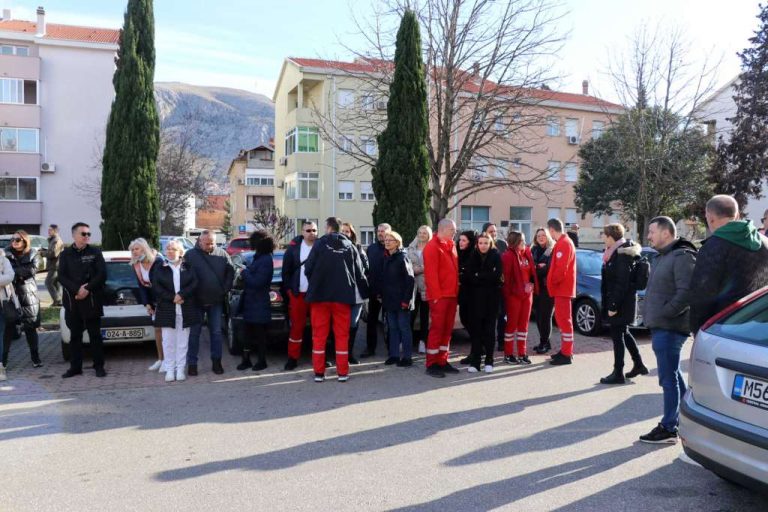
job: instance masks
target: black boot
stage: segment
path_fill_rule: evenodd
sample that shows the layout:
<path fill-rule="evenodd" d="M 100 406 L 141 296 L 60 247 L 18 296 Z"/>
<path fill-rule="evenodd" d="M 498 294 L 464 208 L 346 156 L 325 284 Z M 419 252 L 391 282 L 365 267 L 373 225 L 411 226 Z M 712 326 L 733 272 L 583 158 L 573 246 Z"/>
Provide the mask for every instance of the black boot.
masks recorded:
<path fill-rule="evenodd" d="M 39 354 L 38 350 L 35 350 L 31 351 L 31 358 L 33 365 L 34 368 L 37 368 L 42 367 L 42 363 Z"/>
<path fill-rule="evenodd" d="M 7 368 L 8 364 L 8 352 L 3 352 L 2 357 L 2 363 L 3 367 Z M 1 332 L 0 335 L 2 334 Z"/>
<path fill-rule="evenodd" d="M 250 359 L 250 353 L 247 351 L 243 351 L 242 360 L 240 364 L 236 367 L 238 371 L 243 371 L 247 369 L 252 367 L 253 365 Z"/>
<path fill-rule="evenodd" d="M 534 351 L 539 354 L 544 354 L 548 353 L 551 349 L 551 343 L 547 342 L 543 342 L 538 345 L 538 346 L 534 348 Z"/>
<path fill-rule="evenodd" d="M 623 374 L 621 368 L 615 368 L 611 374 L 606 377 L 600 379 L 600 384 L 625 384 L 625 378 Z"/>
<path fill-rule="evenodd" d="M 220 359 L 216 358 L 218 359 L 212 359 L 212 370 L 214 374 L 220 375 L 224 373 L 224 370 Z"/>
<path fill-rule="evenodd" d="M 260 371 L 266 369 L 268 366 L 266 362 L 266 359 L 260 356 L 257 361 L 253 366 L 252 370 L 255 371 Z"/>
<path fill-rule="evenodd" d="M 634 363 L 633 368 L 628 372 L 625 375 L 626 378 L 633 378 L 639 375 L 647 375 L 649 372 L 648 368 L 640 361 Z"/>

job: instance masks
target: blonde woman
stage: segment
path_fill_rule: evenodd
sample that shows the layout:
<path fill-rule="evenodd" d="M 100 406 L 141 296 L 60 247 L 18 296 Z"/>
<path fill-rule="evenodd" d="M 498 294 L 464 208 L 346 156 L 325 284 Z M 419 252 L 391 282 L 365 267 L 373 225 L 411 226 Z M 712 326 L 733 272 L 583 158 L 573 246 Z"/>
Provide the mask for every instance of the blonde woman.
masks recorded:
<path fill-rule="evenodd" d="M 396 231 L 390 231 L 385 234 L 384 243 L 388 256 L 384 261 L 384 266 L 382 292 L 382 308 L 385 313 L 389 330 L 389 356 L 384 365 L 396 364 L 400 367 L 412 367 L 412 334 L 410 324 L 410 312 L 413 308 L 415 285 L 414 275 L 411 264 L 402 245 L 402 238 Z M 402 358 L 400 351 L 402 345 Z"/>
<path fill-rule="evenodd" d="M 195 272 L 182 258 L 184 251 L 180 243 L 174 240 L 166 245 L 166 261 L 158 266 L 153 273 L 152 288 L 157 300 L 155 312 L 156 316 L 155 325 L 162 328 L 163 350 L 165 357 L 166 382 L 181 381 L 186 380 L 185 369 L 190 327 L 202 321 L 199 310 L 193 302 L 198 282 Z"/>
<path fill-rule="evenodd" d="M 131 265 L 136 276 L 139 287 L 139 297 L 141 304 L 145 306 L 148 314 L 152 319 L 154 324 L 155 316 L 156 299 L 152 291 L 151 285 L 152 275 L 157 266 L 162 264 L 163 260 L 162 256 L 156 251 L 150 247 L 147 241 L 143 238 L 138 238 L 129 243 L 129 250 L 131 253 Z M 147 369 L 150 371 L 163 371 L 163 360 L 162 329 L 156 326 L 155 329 L 155 336 L 157 355 L 157 360 Z"/>
<path fill-rule="evenodd" d="M 550 338 L 552 329 L 553 305 L 553 299 L 549 295 L 546 285 L 552 252 L 555 243 L 546 229 L 540 226 L 535 233 L 533 242 L 530 246 L 539 285 L 538 293 L 534 296 L 537 326 L 540 338 L 539 343 L 533 349 L 536 353 L 541 354 L 547 353 L 551 348 Z"/>
<path fill-rule="evenodd" d="M 6 302 L 10 302 L 17 310 L 19 306 L 12 284 L 14 280 L 15 274 L 10 262 L 6 259 L 4 250 L 0 248 L 0 352 L 4 352 L 4 335 L 5 319 L 4 308 Z M 6 373 L 5 364 L 0 361 L 0 381 L 6 381 Z"/>
<path fill-rule="evenodd" d="M 37 329 L 40 325 L 40 303 L 35 275 L 39 266 L 40 256 L 32 246 L 29 236 L 25 231 L 19 230 L 12 235 L 10 247 L 6 253 L 6 257 L 14 271 L 13 289 L 20 306 L 19 313 L 20 329 L 24 333 L 29 349 L 33 367 L 38 368 L 42 366 L 38 348 L 38 336 Z M 7 368 L 10 347 L 16 325 L 5 325 L 4 334 L 5 340 L 2 353 L 2 365 Z"/>
<path fill-rule="evenodd" d="M 407 255 L 412 265 L 416 287 L 415 308 L 411 316 L 411 328 L 413 328 L 417 314 L 419 318 L 420 329 L 414 332 L 418 339 L 419 343 L 418 352 L 423 355 L 426 351 L 426 340 L 428 332 L 429 322 L 429 303 L 426 296 L 426 286 L 424 276 L 424 271 L 423 250 L 432 237 L 432 230 L 428 225 L 423 225 L 418 228 L 416 236 L 407 249 Z"/>

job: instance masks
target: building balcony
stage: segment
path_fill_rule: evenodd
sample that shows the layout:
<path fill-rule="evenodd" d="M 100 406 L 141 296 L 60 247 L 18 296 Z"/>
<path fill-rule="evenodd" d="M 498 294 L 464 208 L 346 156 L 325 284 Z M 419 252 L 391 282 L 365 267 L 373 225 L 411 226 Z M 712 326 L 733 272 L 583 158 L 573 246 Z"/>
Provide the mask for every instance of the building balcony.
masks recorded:
<path fill-rule="evenodd" d="M 4 126 L 20 128 L 41 128 L 41 106 L 32 104 L 16 104 L 0 103 L 0 126 Z"/>
<path fill-rule="evenodd" d="M 38 225 L 42 223 L 42 203 L 38 201 L 0 201 L 0 218 L 4 224 L 15 224 Z"/>
<path fill-rule="evenodd" d="M 0 78 L 13 78 L 31 80 L 40 80 L 41 59 L 38 57 L 7 55 L 0 55 Z"/>
<path fill-rule="evenodd" d="M 41 155 L 36 153 L 24 153 L 0 152 L 0 176 L 24 176 L 35 177 L 40 176 L 41 162 Z"/>
<path fill-rule="evenodd" d="M 314 118 L 313 109 L 304 107 L 306 108 L 295 108 L 288 113 L 285 119 L 285 123 L 286 131 L 298 126 L 313 126 L 316 124 Z"/>

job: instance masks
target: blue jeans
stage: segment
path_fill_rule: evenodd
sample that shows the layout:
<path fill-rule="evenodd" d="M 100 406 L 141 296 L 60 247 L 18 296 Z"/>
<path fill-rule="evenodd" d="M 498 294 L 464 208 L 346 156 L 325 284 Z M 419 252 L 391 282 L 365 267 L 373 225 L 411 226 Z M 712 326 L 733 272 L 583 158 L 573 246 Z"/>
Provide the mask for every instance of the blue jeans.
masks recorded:
<path fill-rule="evenodd" d="M 387 311 L 386 315 L 389 332 L 389 357 L 400 357 L 400 346 L 402 343 L 402 359 L 410 359 L 412 356 L 412 334 L 410 324 L 410 311 L 406 310 L 398 310 L 396 311 Z"/>
<path fill-rule="evenodd" d="M 668 431 L 676 431 L 679 421 L 679 413 L 680 403 L 686 391 L 686 385 L 680 367 L 680 356 L 682 347 L 689 334 L 663 329 L 651 329 L 652 345 L 657 361 L 659 384 L 663 390 L 664 413 L 660 424 Z"/>
<path fill-rule="evenodd" d="M 222 359 L 222 326 L 223 302 L 217 304 L 199 307 L 201 318 L 206 314 L 210 339 L 210 347 L 211 359 Z M 194 325 L 190 328 L 189 341 L 187 356 L 187 365 L 197 365 L 199 348 L 200 336 L 202 329 L 202 320 L 201 323 Z"/>

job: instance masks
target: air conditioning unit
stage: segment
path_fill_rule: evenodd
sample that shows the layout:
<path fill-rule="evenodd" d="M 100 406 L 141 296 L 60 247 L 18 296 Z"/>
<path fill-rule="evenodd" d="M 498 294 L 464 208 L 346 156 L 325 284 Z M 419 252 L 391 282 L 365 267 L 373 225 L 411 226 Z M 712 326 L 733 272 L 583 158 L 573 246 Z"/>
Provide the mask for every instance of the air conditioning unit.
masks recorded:
<path fill-rule="evenodd" d="M 242 179 L 238 179 L 238 185 L 244 185 L 244 180 Z"/>
<path fill-rule="evenodd" d="M 275 183 L 277 188 L 283 189 L 284 187 L 284 181 L 280 180 L 276 180 L 276 182 Z"/>
<path fill-rule="evenodd" d="M 286 166 L 287 164 L 287 157 L 281 157 L 279 161 L 279 164 L 283 166 Z"/>
<path fill-rule="evenodd" d="M 41 172 L 46 172 L 51 173 L 55 172 L 55 164 L 51 162 L 45 162 L 41 164 Z"/>
<path fill-rule="evenodd" d="M 387 101 L 385 100 L 378 100 L 376 103 L 376 108 L 379 110 L 386 110 L 387 108 Z"/>
<path fill-rule="evenodd" d="M 577 136 L 567 136 L 568 142 L 568 144 L 572 145 L 576 145 L 579 144 L 579 140 Z"/>

